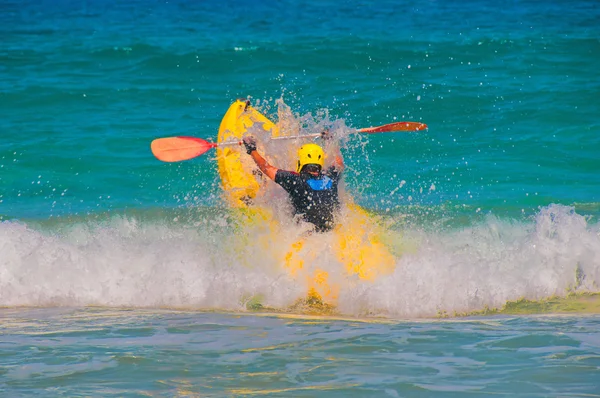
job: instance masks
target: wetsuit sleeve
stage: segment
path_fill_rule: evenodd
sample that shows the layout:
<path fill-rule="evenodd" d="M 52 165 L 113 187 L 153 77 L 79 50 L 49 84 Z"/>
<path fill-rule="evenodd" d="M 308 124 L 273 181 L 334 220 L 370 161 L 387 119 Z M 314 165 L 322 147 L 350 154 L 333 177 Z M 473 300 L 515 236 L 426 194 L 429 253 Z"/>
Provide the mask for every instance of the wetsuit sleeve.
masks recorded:
<path fill-rule="evenodd" d="M 275 176 L 274 181 L 281 186 L 287 191 L 289 192 L 295 189 L 300 186 L 301 182 L 301 177 L 296 173 L 289 171 L 282 170 L 278 170 Z"/>

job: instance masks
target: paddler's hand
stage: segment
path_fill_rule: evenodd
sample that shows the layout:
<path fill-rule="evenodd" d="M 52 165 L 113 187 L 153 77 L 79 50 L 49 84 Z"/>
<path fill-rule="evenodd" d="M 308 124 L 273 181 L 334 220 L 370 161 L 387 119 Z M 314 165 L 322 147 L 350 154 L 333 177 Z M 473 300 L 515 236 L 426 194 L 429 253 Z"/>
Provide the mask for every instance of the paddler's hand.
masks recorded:
<path fill-rule="evenodd" d="M 321 134 L 320 136 L 322 140 L 327 141 L 331 141 L 329 140 L 333 139 L 334 135 L 329 129 L 325 129 Z"/>
<path fill-rule="evenodd" d="M 251 136 L 245 136 L 242 141 L 245 147 L 247 154 L 250 154 L 257 149 L 256 142 L 255 138 Z"/>

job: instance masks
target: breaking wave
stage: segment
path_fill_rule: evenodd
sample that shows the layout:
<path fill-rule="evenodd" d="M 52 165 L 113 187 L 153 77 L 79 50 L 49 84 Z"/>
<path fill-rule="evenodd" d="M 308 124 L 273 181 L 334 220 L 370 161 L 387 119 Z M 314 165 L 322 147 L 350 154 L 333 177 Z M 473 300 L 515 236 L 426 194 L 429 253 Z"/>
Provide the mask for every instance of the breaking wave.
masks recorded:
<path fill-rule="evenodd" d="M 157 217 L 142 215 L 57 221 L 50 225 L 30 224 L 20 221 L 3 221 L 0 228 L 0 306 L 80 306 L 143 307 L 244 310 L 249 297 L 260 296 L 264 305 L 284 309 L 306 293 L 306 287 L 287 273 L 274 251 L 284 252 L 292 240 L 281 236 L 281 241 L 259 244 L 260 237 L 252 237 L 228 212 L 211 209 L 200 209 L 183 217 L 180 213 Z M 566 205 L 551 205 L 541 209 L 530 222 L 488 216 L 470 226 L 434 231 L 416 228 L 390 228 L 386 233 L 386 242 L 397 256 L 396 267 L 392 274 L 370 282 L 350 277 L 341 284 L 338 311 L 350 315 L 383 315 L 393 317 L 432 317 L 441 312 L 466 312 L 501 306 L 508 301 L 521 298 L 538 299 L 575 292 L 595 292 L 600 290 L 600 234 L 598 226 Z M 329 256 L 317 256 L 314 265 L 330 271 L 342 266 Z"/>

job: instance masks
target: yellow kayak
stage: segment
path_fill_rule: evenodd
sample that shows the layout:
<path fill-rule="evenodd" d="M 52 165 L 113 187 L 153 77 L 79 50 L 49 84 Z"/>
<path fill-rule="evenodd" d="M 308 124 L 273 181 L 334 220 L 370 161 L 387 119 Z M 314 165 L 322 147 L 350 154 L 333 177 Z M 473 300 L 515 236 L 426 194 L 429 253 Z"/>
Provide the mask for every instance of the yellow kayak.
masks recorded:
<path fill-rule="evenodd" d="M 360 281 L 372 281 L 393 271 L 397 260 L 380 240 L 381 231 L 376 219 L 359 206 L 353 203 L 351 198 L 344 198 L 338 224 L 331 233 L 304 236 L 300 230 L 291 245 L 288 240 L 289 249 L 282 254 L 279 262 L 297 282 L 306 286 L 307 296 L 324 300 L 328 304 L 335 305 L 344 286 Z M 225 198 L 229 206 L 240 210 L 244 216 L 243 222 L 263 224 L 266 232 L 260 236 L 266 246 L 276 248 L 285 242 L 281 233 L 281 228 L 269 207 L 255 204 L 255 200 L 261 193 L 266 184 L 276 184 L 262 174 L 251 159 L 239 145 L 217 147 L 217 163 Z M 278 126 L 250 105 L 246 99 L 234 101 L 221 121 L 218 136 L 218 143 L 240 141 L 245 134 L 255 134 L 260 131 L 274 138 L 282 135 Z M 322 261 L 323 257 L 328 257 L 327 263 Z M 274 250 L 275 255 L 279 256 L 279 250 Z"/>

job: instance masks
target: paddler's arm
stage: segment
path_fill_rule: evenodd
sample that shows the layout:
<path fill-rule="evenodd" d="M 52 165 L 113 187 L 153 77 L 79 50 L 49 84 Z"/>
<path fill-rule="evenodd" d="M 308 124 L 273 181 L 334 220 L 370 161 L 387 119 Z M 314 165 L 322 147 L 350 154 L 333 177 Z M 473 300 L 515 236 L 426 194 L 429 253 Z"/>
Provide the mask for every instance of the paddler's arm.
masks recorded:
<path fill-rule="evenodd" d="M 339 172 L 343 171 L 344 167 L 344 163 L 343 159 L 339 146 L 336 146 L 336 152 L 334 156 L 334 160 L 333 165 L 338 172 Z"/>
<path fill-rule="evenodd" d="M 342 172 L 344 168 L 344 163 L 338 141 L 334 143 L 334 160 L 331 165 L 336 169 L 337 172 Z M 329 129 L 325 129 L 321 134 L 321 137 L 326 143 L 334 138 L 332 134 Z"/>
<path fill-rule="evenodd" d="M 271 179 L 274 180 L 278 170 L 279 169 L 271 165 L 255 150 L 250 153 L 250 155 L 257 165 L 261 171 Z"/>
<path fill-rule="evenodd" d="M 252 158 L 261 171 L 271 179 L 274 180 L 278 170 L 279 169 L 271 165 L 257 152 L 256 147 L 256 142 L 254 138 L 250 136 L 244 137 L 243 142 L 247 152 Z"/>

